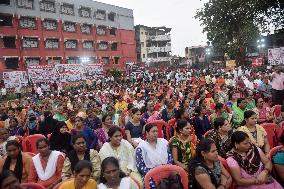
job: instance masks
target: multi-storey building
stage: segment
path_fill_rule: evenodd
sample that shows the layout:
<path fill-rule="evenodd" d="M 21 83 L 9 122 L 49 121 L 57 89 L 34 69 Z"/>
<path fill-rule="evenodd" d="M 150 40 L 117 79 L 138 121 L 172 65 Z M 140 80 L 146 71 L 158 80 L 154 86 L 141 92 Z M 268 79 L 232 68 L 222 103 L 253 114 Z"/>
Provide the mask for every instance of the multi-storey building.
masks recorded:
<path fill-rule="evenodd" d="M 169 65 L 171 61 L 171 38 L 170 34 L 171 28 L 161 27 L 149 27 L 141 25 L 136 25 L 135 28 L 136 43 L 137 61 L 146 63 L 150 65 Z"/>
<path fill-rule="evenodd" d="M 102 3 L 90 0 L 0 0 L 0 59 L 1 71 L 18 69 L 23 71 L 30 65 L 65 64 L 82 63 L 103 63 L 106 69 L 110 68 L 125 69 L 125 62 L 135 62 L 136 60 L 134 23 L 133 10 Z"/>

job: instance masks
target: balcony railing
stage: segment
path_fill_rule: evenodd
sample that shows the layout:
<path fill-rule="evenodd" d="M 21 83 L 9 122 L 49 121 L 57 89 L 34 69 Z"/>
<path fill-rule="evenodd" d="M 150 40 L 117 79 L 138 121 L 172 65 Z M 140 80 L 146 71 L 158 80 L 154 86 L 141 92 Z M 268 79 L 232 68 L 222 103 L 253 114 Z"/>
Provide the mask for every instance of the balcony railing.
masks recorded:
<path fill-rule="evenodd" d="M 171 46 L 165 46 L 163 47 L 147 47 L 147 51 L 148 53 L 163 52 L 171 52 Z"/>
<path fill-rule="evenodd" d="M 155 36 L 147 36 L 147 40 L 156 41 L 170 41 L 171 40 L 171 36 L 169 35 L 159 35 Z"/>

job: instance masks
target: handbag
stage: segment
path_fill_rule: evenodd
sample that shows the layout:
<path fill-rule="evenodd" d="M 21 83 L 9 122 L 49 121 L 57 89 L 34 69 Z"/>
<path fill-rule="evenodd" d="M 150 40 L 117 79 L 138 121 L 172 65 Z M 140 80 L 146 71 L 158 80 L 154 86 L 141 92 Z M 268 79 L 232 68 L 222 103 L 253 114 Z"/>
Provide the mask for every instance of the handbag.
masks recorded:
<path fill-rule="evenodd" d="M 158 183 L 157 189 L 182 189 L 184 188 L 182 183 L 181 180 L 180 176 L 177 173 L 173 172 L 166 178 L 162 179 L 161 180 L 159 184 Z"/>

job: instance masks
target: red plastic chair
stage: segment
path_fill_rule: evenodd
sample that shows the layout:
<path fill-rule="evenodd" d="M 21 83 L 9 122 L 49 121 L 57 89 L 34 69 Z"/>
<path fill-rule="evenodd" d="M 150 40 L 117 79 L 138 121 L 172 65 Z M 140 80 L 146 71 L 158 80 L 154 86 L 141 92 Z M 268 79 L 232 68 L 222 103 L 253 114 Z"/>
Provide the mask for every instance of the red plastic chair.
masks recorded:
<path fill-rule="evenodd" d="M 279 143 L 278 140 L 281 135 L 283 131 L 277 124 L 273 123 L 265 123 L 261 125 L 265 130 L 267 132 L 267 136 L 270 147 L 270 148 L 274 148 L 272 147 L 278 146 Z"/>
<path fill-rule="evenodd" d="M 166 130 L 166 135 L 168 142 L 172 136 L 171 133 L 172 135 L 171 130 L 173 127 L 174 131 L 174 136 L 176 133 L 176 119 L 174 118 L 170 120 L 169 119 L 168 124 Z"/>
<path fill-rule="evenodd" d="M 22 187 L 26 187 L 32 189 L 45 189 L 45 187 L 37 183 L 24 183 L 20 184 Z"/>
<path fill-rule="evenodd" d="M 138 180 L 131 176 L 130 177 L 135 183 L 138 187 L 139 189 L 143 189 L 143 188 L 139 182 Z"/>
<path fill-rule="evenodd" d="M 156 120 L 149 123 L 156 125 L 154 126 L 157 126 L 158 130 L 158 137 L 160 138 L 164 138 L 164 131 L 163 133 L 164 127 L 166 131 L 166 129 L 168 124 L 164 121 L 162 120 Z"/>
<path fill-rule="evenodd" d="M 144 180 L 146 189 L 150 189 L 150 183 L 151 177 L 155 182 L 157 186 L 160 183 L 161 179 L 166 178 L 173 172 L 176 172 L 180 175 L 182 184 L 184 189 L 188 189 L 188 176 L 185 170 L 182 168 L 178 166 L 174 165 L 160 165 L 150 170 L 146 175 Z"/>
<path fill-rule="evenodd" d="M 22 143 L 23 149 L 24 152 L 28 152 L 37 153 L 36 142 L 37 140 L 41 138 L 45 138 L 45 136 L 40 134 L 36 134 L 32 135 L 25 137 Z"/>
<path fill-rule="evenodd" d="M 220 156 L 218 156 L 218 158 L 226 170 L 230 173 L 230 169 L 228 165 L 226 160 Z M 233 182 L 232 185 L 231 184 L 230 189 L 235 189 L 235 185 Z"/>
<path fill-rule="evenodd" d="M 32 157 L 33 157 L 37 154 L 30 152 L 24 152 L 27 154 L 31 156 Z"/>
<path fill-rule="evenodd" d="M 275 177 L 273 178 L 277 178 L 277 173 L 275 169 L 274 165 L 272 161 L 272 157 L 277 153 L 277 151 L 281 150 L 283 147 L 282 145 L 278 146 L 277 146 L 271 149 L 270 150 L 267 156 L 268 156 L 268 158 L 272 163 L 272 175 Z"/>

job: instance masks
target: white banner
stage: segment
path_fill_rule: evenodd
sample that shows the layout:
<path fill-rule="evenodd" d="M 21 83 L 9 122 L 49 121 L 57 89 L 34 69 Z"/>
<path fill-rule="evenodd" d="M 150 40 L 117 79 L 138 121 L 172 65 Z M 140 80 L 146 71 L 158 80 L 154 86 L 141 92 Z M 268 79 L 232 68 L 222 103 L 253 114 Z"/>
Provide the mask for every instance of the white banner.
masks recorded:
<path fill-rule="evenodd" d="M 54 70 L 54 66 L 52 65 L 40 65 L 36 66 L 29 66 L 28 71 L 29 80 L 34 83 L 45 82 L 54 82 L 56 80 L 55 77 Z"/>
<path fill-rule="evenodd" d="M 103 66 L 102 64 L 87 64 L 83 65 L 83 66 L 85 70 L 85 75 L 86 79 L 91 79 L 89 80 L 97 79 L 103 77 L 104 73 Z"/>
<path fill-rule="evenodd" d="M 272 65 L 284 64 L 284 47 L 279 47 L 281 48 L 268 49 L 268 62 L 271 66 Z"/>
<path fill-rule="evenodd" d="M 86 80 L 85 79 L 84 67 L 79 64 L 57 64 L 59 65 L 55 65 L 55 77 L 60 79 L 59 80 L 59 81 L 64 82 L 73 82 L 82 80 Z"/>
<path fill-rule="evenodd" d="M 28 77 L 26 72 L 24 71 L 13 71 L 11 72 L 3 72 L 4 83 L 6 88 L 14 88 L 20 86 L 18 85 L 23 86 L 27 86 L 28 82 Z"/>

